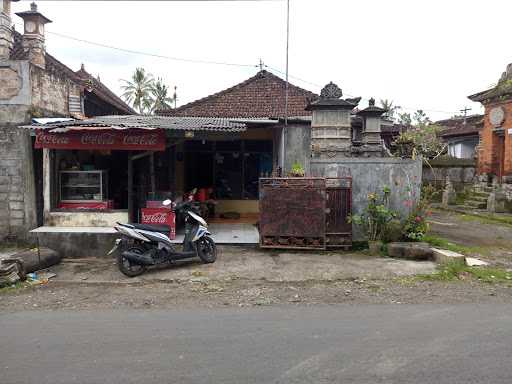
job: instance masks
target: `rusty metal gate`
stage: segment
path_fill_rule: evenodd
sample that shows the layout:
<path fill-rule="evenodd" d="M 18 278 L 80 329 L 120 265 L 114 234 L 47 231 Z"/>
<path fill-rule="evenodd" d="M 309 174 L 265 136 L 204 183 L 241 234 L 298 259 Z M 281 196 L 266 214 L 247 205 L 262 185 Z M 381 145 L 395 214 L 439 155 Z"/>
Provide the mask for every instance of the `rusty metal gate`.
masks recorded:
<path fill-rule="evenodd" d="M 342 178 L 326 178 L 326 237 L 327 247 L 332 248 L 343 248 L 348 249 L 352 243 L 352 225 L 348 219 L 351 214 L 352 204 L 352 180 L 349 176 Z"/>
<path fill-rule="evenodd" d="M 322 249 L 326 249 L 326 215 L 325 178 L 260 178 L 260 198 L 259 202 L 260 216 L 259 226 L 260 238 L 260 246 L 266 248 Z"/>
<path fill-rule="evenodd" d="M 260 219 L 259 223 L 260 241 L 260 246 L 264 248 L 321 249 L 340 247 L 347 248 L 351 246 L 352 232 L 352 227 L 347 218 L 351 213 L 351 195 L 352 181 L 350 177 L 343 178 L 260 178 Z"/>

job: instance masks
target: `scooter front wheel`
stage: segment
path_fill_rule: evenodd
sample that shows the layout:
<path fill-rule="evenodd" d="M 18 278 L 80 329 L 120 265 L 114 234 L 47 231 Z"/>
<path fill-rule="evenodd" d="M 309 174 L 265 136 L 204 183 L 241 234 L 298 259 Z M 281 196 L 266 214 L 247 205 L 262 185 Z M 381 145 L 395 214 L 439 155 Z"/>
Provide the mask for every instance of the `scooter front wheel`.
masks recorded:
<path fill-rule="evenodd" d="M 210 236 L 204 236 L 198 240 L 196 245 L 197 247 L 197 253 L 199 257 L 203 263 L 212 263 L 216 261 L 217 256 L 217 252 L 216 245 L 214 241 Z"/>
<path fill-rule="evenodd" d="M 117 257 L 117 262 L 119 270 L 125 275 L 129 277 L 135 277 L 140 275 L 146 271 L 146 267 L 142 265 L 136 264 L 124 257 L 120 251 Z M 127 251 L 139 254 L 143 254 L 144 250 L 139 247 L 129 247 Z"/>

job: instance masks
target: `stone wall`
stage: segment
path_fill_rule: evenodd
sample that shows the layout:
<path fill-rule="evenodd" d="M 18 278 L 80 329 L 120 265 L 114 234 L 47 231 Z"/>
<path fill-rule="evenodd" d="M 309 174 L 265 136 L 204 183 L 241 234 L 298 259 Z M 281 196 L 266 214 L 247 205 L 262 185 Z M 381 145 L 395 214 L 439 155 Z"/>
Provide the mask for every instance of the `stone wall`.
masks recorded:
<path fill-rule="evenodd" d="M 333 177 L 352 176 L 352 204 L 353 214 L 359 214 L 367 205 L 367 194 L 375 192 L 382 192 L 383 188 L 388 186 L 391 190 L 390 203 L 391 209 L 398 211 L 401 218 L 405 218 L 410 213 L 411 207 L 419 199 L 421 191 L 422 169 L 421 160 L 406 160 L 394 158 L 348 158 L 335 161 L 311 160 L 311 175 L 318 177 Z M 365 240 L 365 236 L 358 227 L 353 226 L 353 241 Z"/>
<path fill-rule="evenodd" d="M 448 177 L 455 189 L 459 192 L 469 187 L 472 187 L 475 182 L 477 182 L 476 167 L 476 162 L 471 159 L 444 158 L 442 159 L 431 160 L 427 163 L 423 163 L 423 172 L 422 181 L 424 185 L 431 184 L 440 189 L 444 188 Z"/>
<path fill-rule="evenodd" d="M 21 239 L 27 239 L 27 230 L 34 228 L 37 223 L 37 218 L 35 196 L 35 184 L 33 172 L 32 145 L 29 132 L 15 127 L 0 127 L 0 240 L 6 237 Z"/>
<path fill-rule="evenodd" d="M 36 66 L 31 66 L 30 72 L 32 89 L 31 90 L 31 104 L 36 114 L 43 114 L 47 117 L 52 116 L 69 116 L 69 95 L 80 97 L 80 90 L 77 85 L 73 84 L 66 78 L 60 74 L 50 72 Z"/>

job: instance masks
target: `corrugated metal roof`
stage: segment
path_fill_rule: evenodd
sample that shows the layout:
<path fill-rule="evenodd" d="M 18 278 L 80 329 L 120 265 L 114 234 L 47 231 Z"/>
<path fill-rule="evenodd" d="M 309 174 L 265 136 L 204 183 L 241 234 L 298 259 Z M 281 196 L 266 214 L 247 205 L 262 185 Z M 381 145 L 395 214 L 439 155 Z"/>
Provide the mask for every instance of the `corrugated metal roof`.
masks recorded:
<path fill-rule="evenodd" d="M 225 118 L 189 117 L 149 116 L 134 115 L 120 116 L 104 116 L 81 120 L 61 122 L 50 124 L 35 124 L 21 127 L 31 129 L 47 129 L 66 128 L 70 127 L 77 128 L 81 127 L 85 129 L 92 127 L 97 128 L 102 127 L 106 128 L 123 129 L 135 128 L 142 129 L 153 129 L 158 128 L 172 130 L 197 131 L 239 132 L 246 130 L 246 122 L 242 123 Z"/>

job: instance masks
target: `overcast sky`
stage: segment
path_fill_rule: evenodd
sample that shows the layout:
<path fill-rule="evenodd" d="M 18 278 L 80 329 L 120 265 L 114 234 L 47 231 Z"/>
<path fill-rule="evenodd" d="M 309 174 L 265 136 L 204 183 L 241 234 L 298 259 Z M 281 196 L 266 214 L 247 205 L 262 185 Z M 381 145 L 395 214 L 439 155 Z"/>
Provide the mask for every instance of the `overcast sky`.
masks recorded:
<path fill-rule="evenodd" d="M 388 0 L 290 0 L 290 74 L 292 83 L 315 92 L 331 80 L 343 89 L 345 95 L 390 99 L 407 109 L 424 109 L 433 119 L 448 118 L 465 106 L 473 107 L 472 113 L 480 112 L 479 105 L 468 100 L 465 96 L 485 89 L 496 82 L 508 63 L 512 61 L 510 22 L 512 1 L 490 0 Z M 286 1 L 134 1 L 130 2 L 42 1 L 37 2 L 40 11 L 54 22 L 47 26 L 47 51 L 75 70 L 84 62 L 87 71 L 100 77 L 110 88 L 120 95 L 120 79 L 128 79 L 136 67 L 141 66 L 170 85 L 178 87 L 178 105 L 183 104 L 229 87 L 254 75 L 260 58 L 269 66 L 280 71 L 285 69 Z M 189 63 L 121 52 L 59 37 L 52 32 L 107 45 L 166 56 L 253 65 L 253 67 Z M 13 2 L 13 12 L 28 10 L 29 1 Z M 22 31 L 21 18 L 12 15 L 18 31 Z"/>

